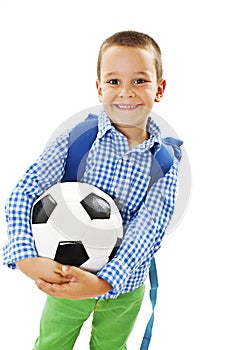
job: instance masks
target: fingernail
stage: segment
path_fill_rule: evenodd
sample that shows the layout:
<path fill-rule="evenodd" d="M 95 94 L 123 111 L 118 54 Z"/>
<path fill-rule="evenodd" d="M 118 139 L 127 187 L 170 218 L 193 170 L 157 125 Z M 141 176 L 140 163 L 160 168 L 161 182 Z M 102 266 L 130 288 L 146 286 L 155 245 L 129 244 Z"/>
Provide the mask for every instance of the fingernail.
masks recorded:
<path fill-rule="evenodd" d="M 62 271 L 65 273 L 69 272 L 68 271 L 68 267 L 64 265 L 62 267 Z"/>

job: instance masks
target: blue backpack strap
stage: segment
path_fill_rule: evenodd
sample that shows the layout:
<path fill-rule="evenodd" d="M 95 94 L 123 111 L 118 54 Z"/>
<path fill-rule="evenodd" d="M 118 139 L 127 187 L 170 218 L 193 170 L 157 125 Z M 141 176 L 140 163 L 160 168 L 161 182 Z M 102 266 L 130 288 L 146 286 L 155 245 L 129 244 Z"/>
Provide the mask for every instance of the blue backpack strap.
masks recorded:
<path fill-rule="evenodd" d="M 152 331 L 154 320 L 154 310 L 156 303 L 157 296 L 158 280 L 155 258 L 153 258 L 151 262 L 149 273 L 150 283 L 151 286 L 150 291 L 150 299 L 152 307 L 152 313 L 146 328 L 143 338 L 140 348 L 140 350 L 147 350 L 149 346 L 152 335 Z"/>
<path fill-rule="evenodd" d="M 67 161 L 66 159 L 65 173 L 61 181 L 62 182 L 66 182 L 70 181 L 72 182 L 80 180 L 84 173 L 85 169 L 86 161 L 88 153 L 93 143 L 96 138 L 98 130 L 98 115 L 89 114 L 85 121 L 78 124 L 71 130 L 69 138 L 69 147 Z"/>
<path fill-rule="evenodd" d="M 156 146 L 157 148 L 157 143 L 152 147 L 151 151 L 153 155 L 152 160 L 151 171 L 150 176 L 151 174 L 150 184 L 149 182 L 148 190 L 150 189 L 152 185 L 167 173 L 170 169 L 174 161 L 174 157 L 176 157 L 179 161 L 181 158 L 181 151 L 180 147 L 183 143 L 183 141 L 170 137 L 166 137 L 168 138 L 164 138 L 159 150 L 155 153 Z"/>
<path fill-rule="evenodd" d="M 163 143 L 167 146 L 166 147 L 170 149 L 170 147 L 171 147 L 175 157 L 179 161 L 181 160 L 182 154 L 181 150 L 181 146 L 183 143 L 183 141 L 182 140 L 171 137 L 167 137 L 163 139 Z"/>
<path fill-rule="evenodd" d="M 153 153 L 151 169 L 151 179 L 148 188 L 148 191 L 152 185 L 167 173 L 170 169 L 174 161 L 175 156 L 179 161 L 181 158 L 181 151 L 180 147 L 183 143 L 183 141 L 170 137 L 164 139 L 159 150 L 155 154 L 155 149 L 158 145 L 156 143 L 151 150 L 152 154 Z M 158 280 L 155 258 L 152 258 L 149 272 L 150 284 L 151 285 L 150 292 L 150 298 L 152 309 L 151 316 L 147 324 L 143 339 L 141 345 L 140 350 L 148 350 L 152 335 L 152 331 L 154 320 L 154 310 L 156 303 L 157 296 Z"/>

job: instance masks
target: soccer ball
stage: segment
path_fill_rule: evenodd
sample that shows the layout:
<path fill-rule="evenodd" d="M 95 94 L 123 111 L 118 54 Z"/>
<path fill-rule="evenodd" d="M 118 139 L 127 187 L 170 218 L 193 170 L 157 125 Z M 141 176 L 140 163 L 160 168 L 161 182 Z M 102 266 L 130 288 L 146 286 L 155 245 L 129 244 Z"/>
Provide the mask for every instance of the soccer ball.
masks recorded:
<path fill-rule="evenodd" d="M 65 182 L 56 184 L 43 193 L 34 203 L 31 214 L 31 225 L 37 251 L 39 256 L 48 257 L 63 264 L 80 267 L 91 272 L 95 273 L 101 269 L 108 261 L 112 259 L 121 243 L 123 236 L 122 218 L 115 203 L 111 197 L 99 189 L 89 184 L 76 182 Z"/>

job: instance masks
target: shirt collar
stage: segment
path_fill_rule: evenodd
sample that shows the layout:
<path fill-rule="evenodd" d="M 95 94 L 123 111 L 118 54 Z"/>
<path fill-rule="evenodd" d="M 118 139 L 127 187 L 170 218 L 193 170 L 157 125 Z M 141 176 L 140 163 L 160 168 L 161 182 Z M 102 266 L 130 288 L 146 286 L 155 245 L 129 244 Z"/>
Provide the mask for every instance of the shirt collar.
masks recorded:
<path fill-rule="evenodd" d="M 150 116 L 148 116 L 147 129 L 150 135 L 150 139 L 148 141 L 150 140 L 150 145 L 152 146 L 156 143 L 160 144 L 160 146 L 162 142 L 161 133 L 160 127 L 155 123 L 154 119 Z"/>
<path fill-rule="evenodd" d="M 114 127 L 111 122 L 109 117 L 104 110 L 102 110 L 99 117 L 98 122 L 98 133 L 97 137 L 100 138 L 102 138 L 109 130 L 113 130 L 114 128 Z"/>
<path fill-rule="evenodd" d="M 147 131 L 149 132 L 150 136 L 149 140 L 147 140 L 147 146 L 152 147 L 155 143 L 162 144 L 161 131 L 159 127 L 151 116 L 148 116 L 147 127 Z M 107 114 L 104 110 L 102 110 L 99 117 L 98 128 L 99 129 L 97 137 L 102 138 L 110 129 L 112 132 L 116 132 L 116 131 L 110 120 L 109 116 Z"/>

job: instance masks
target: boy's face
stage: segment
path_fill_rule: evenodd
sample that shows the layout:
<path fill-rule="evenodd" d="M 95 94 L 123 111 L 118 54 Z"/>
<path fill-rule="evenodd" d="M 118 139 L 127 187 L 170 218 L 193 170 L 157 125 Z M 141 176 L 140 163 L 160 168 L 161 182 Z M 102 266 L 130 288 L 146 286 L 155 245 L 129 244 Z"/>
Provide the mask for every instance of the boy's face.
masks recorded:
<path fill-rule="evenodd" d="M 154 55 L 151 51 L 141 48 L 129 47 L 113 46 L 105 50 L 102 56 L 100 81 L 97 80 L 97 85 L 99 100 L 104 106 L 106 112 L 114 123 L 119 124 L 140 126 L 144 128 L 146 124 L 147 117 L 153 106 L 154 101 L 159 102 L 163 94 L 166 84 L 164 80 L 157 82 L 156 75 L 156 71 L 154 63 Z"/>

